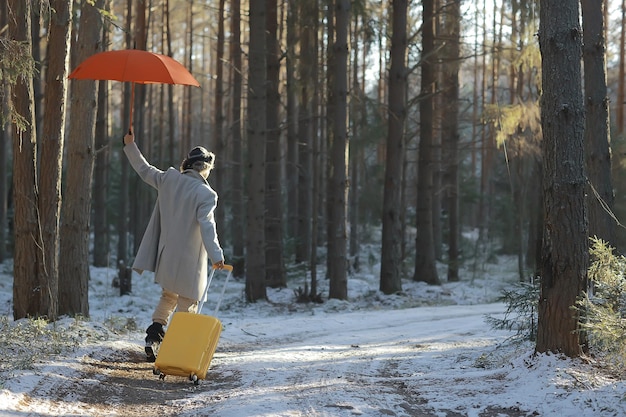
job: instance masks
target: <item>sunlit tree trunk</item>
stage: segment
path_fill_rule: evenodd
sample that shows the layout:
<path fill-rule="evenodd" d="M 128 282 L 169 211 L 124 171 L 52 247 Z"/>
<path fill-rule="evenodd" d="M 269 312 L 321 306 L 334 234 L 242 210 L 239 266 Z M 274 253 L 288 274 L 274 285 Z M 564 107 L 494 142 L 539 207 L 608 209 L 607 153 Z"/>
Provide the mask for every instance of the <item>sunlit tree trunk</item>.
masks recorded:
<path fill-rule="evenodd" d="M 243 226 L 244 222 L 243 169 L 241 104 L 242 96 L 242 66 L 241 39 L 240 0 L 231 0 L 231 13 L 230 30 L 231 34 L 230 53 L 232 64 L 232 124 L 231 128 L 232 144 L 232 199 L 231 203 L 233 220 L 232 224 L 231 235 L 233 254 L 234 275 L 239 277 L 244 275 L 244 253 L 245 243 Z"/>
<path fill-rule="evenodd" d="M 606 49 L 604 24 L 603 1 L 591 0 L 582 0 L 583 32 L 583 43 L 585 107 L 585 153 L 587 170 L 591 189 L 587 193 L 587 199 L 589 211 L 589 236 L 596 236 L 614 245 L 614 235 L 615 223 L 612 219 L 607 209 L 612 210 L 614 201 L 613 187 L 611 173 L 611 155 L 609 121 L 609 98 L 607 92 L 605 55 Z"/>
<path fill-rule="evenodd" d="M 96 86 L 96 82 L 89 80 L 73 80 L 70 92 L 72 105 L 69 123 L 67 151 L 67 179 L 62 210 L 60 279 L 59 284 L 59 314 L 79 315 L 89 316 L 88 294 L 90 250 L 90 225 L 92 182 L 95 158 Z M 78 39 L 79 50 L 77 56 L 80 62 L 101 50 L 102 18 L 98 10 L 103 4 L 103 0 L 97 0 L 93 6 L 87 2 L 82 3 Z"/>
<path fill-rule="evenodd" d="M 218 26 L 216 48 L 215 71 L 215 90 L 214 94 L 215 100 L 214 108 L 213 141 L 217 158 L 217 164 L 219 168 L 227 168 L 226 145 L 226 139 L 224 129 L 225 118 L 224 91 L 225 86 L 224 67 L 225 33 L 225 21 L 224 16 L 225 0 L 219 0 L 217 25 Z M 225 236 L 223 232 L 225 224 L 225 200 L 221 200 L 216 213 L 216 220 L 218 235 Z M 224 175 L 214 175 L 211 180 L 220 195 L 224 195 L 226 182 Z"/>
<path fill-rule="evenodd" d="M 50 301 L 48 317 L 55 320 L 59 301 L 59 263 L 61 192 L 61 178 L 66 109 L 65 102 L 67 87 L 68 61 L 70 42 L 70 25 L 72 13 L 72 0 L 57 0 L 50 3 L 53 10 L 50 21 L 46 58 L 47 63 L 44 108 L 43 132 L 41 136 L 39 175 L 39 217 L 43 246 L 38 253 L 41 257 L 37 262 L 40 267 L 40 274 L 48 283 Z"/>
<path fill-rule="evenodd" d="M 544 0 L 541 5 L 540 18 L 539 43 L 542 59 L 542 81 L 543 91 L 541 105 L 542 129 L 544 217 L 545 221 L 542 257 L 541 280 L 541 291 L 538 309 L 538 330 L 536 348 L 538 352 L 562 353 L 571 357 L 579 356 L 582 352 L 577 329 L 578 315 L 572 307 L 583 289 L 588 267 L 588 229 L 585 196 L 586 185 L 584 151 L 584 111 L 581 81 L 582 36 L 579 21 L 580 10 L 578 0 Z"/>
<path fill-rule="evenodd" d="M 37 252 L 42 246 L 37 210 L 36 177 L 36 143 L 33 82 L 31 74 L 26 74 L 22 77 L 19 77 L 11 89 L 11 102 L 14 113 L 12 130 L 13 142 L 13 176 L 14 226 L 15 241 L 13 271 L 13 311 L 14 319 L 45 316 L 50 312 L 43 308 L 50 306 L 52 302 L 41 299 L 51 297 L 47 282 L 41 282 L 38 273 Z M 23 43 L 22 59 L 31 57 L 31 0 L 8 0 L 8 38 Z"/>
<path fill-rule="evenodd" d="M 400 273 L 401 267 L 401 240 L 402 233 L 400 220 L 402 185 L 402 171 L 404 156 L 404 140 L 405 122 L 407 115 L 406 93 L 407 83 L 406 57 L 407 51 L 407 0 L 392 0 L 392 9 L 391 66 L 389 72 L 389 98 L 388 125 L 383 203 L 380 290 L 386 294 L 396 293 L 402 290 L 402 286 Z"/>

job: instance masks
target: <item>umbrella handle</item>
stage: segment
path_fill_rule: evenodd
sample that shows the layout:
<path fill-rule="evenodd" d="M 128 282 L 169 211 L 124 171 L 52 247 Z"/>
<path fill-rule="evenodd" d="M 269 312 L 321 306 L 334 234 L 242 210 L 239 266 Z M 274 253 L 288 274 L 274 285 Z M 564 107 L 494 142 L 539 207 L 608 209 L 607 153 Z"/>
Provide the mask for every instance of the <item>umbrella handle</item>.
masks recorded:
<path fill-rule="evenodd" d="M 130 107 L 130 116 L 129 129 L 129 133 L 132 133 L 133 117 L 134 99 L 135 83 L 131 81 L 131 95 L 129 107 Z"/>

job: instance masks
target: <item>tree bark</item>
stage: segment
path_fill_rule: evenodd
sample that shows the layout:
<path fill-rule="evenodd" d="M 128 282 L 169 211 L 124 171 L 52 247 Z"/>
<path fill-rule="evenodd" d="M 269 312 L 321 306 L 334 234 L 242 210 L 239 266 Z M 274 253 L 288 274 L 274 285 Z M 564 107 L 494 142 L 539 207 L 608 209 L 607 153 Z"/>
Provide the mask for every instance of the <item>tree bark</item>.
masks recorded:
<path fill-rule="evenodd" d="M 48 318 L 52 320 L 56 319 L 59 285 L 59 264 L 61 193 L 61 180 L 66 109 L 66 99 L 69 49 L 70 45 L 70 28 L 73 0 L 56 0 L 51 2 L 53 12 L 51 16 L 46 57 L 47 64 L 44 109 L 43 132 L 41 136 L 41 161 L 39 165 L 39 215 L 43 246 L 38 253 L 41 257 L 38 261 L 41 277 L 47 281 L 50 294 Z"/>
<path fill-rule="evenodd" d="M 90 226 L 92 183 L 95 153 L 96 82 L 89 80 L 73 80 L 70 94 L 72 104 L 68 135 L 67 152 L 67 180 L 62 210 L 60 276 L 59 283 L 59 314 L 89 316 L 88 293 L 90 254 Z M 97 0 L 93 6 L 86 1 L 82 4 L 79 28 L 77 58 L 79 62 L 101 50 L 102 19 L 98 9 L 102 8 L 103 0 Z"/>
<path fill-rule="evenodd" d="M 460 234 L 458 173 L 459 167 L 459 133 L 458 129 L 459 107 L 459 84 L 460 50 L 460 0 L 449 0 L 444 7 L 445 24 L 444 22 L 445 42 L 442 53 L 444 54 L 442 70 L 443 70 L 443 100 L 445 112 L 445 120 L 442 124 L 442 138 L 444 173 L 443 177 L 445 205 L 448 215 L 448 252 L 447 263 L 448 267 L 447 278 L 449 282 L 459 281 L 459 244 Z"/>
<path fill-rule="evenodd" d="M 340 299 L 347 299 L 348 295 L 347 286 L 347 245 L 348 241 L 347 228 L 348 167 L 349 143 L 347 132 L 347 126 L 348 86 L 347 82 L 348 66 L 348 37 L 350 17 L 350 0 L 336 0 L 335 7 L 335 16 L 336 20 L 335 29 L 335 41 L 333 49 L 334 59 L 334 82 L 332 86 L 335 99 L 335 106 L 333 116 L 332 143 L 330 156 L 331 164 L 331 175 L 329 179 L 328 197 L 329 201 L 329 229 L 328 242 L 334 242 L 333 249 L 328 252 L 329 261 L 332 266 L 330 278 L 329 298 Z"/>
<path fill-rule="evenodd" d="M 248 149 L 248 195 L 246 241 L 246 297 L 249 302 L 266 299 L 265 270 L 266 265 L 265 252 L 265 172 L 266 132 L 266 108 L 267 104 L 266 89 L 266 39 L 265 35 L 266 23 L 266 0 L 250 0 L 250 36 L 248 82 L 248 117 L 247 121 Z"/>
<path fill-rule="evenodd" d="M 9 225 L 8 216 L 8 208 L 9 204 L 8 191 L 8 169 L 4 168 L 9 166 L 8 156 L 8 149 L 10 138 L 10 131 L 9 124 L 4 117 L 9 114 L 9 105 L 8 101 L 9 91 L 9 83 L 4 76 L 0 82 L 0 164 L 3 168 L 0 171 L 0 264 L 9 256 L 8 247 L 8 229 Z M 6 4 L 0 7 L 0 27 L 7 27 L 7 9 Z"/>
<path fill-rule="evenodd" d="M 591 0 L 582 0 L 583 34 L 584 83 L 585 99 L 585 151 L 590 190 L 587 192 L 589 213 L 589 234 L 614 245 L 614 235 L 615 223 L 606 209 L 612 210 L 614 203 L 614 196 L 611 172 L 611 154 L 609 120 L 609 98 L 607 93 L 606 66 L 605 56 L 606 48 L 604 22 L 603 1 Z"/>
<path fill-rule="evenodd" d="M 383 204 L 381 265 L 380 280 L 380 290 L 387 295 L 402 291 L 402 285 L 400 273 L 401 265 L 401 238 L 402 234 L 400 218 L 401 210 L 402 180 L 402 171 L 404 156 L 404 132 L 407 113 L 406 95 L 407 81 L 406 58 L 408 42 L 407 37 L 407 11 L 408 5 L 406 0 L 392 0 L 392 11 L 391 64 L 389 75 L 389 97 L 388 126 Z"/>
<path fill-rule="evenodd" d="M 266 154 L 266 182 L 265 186 L 266 212 L 265 224 L 266 242 L 266 281 L 267 285 L 274 288 L 287 286 L 283 252 L 283 231 L 282 186 L 282 150 L 280 138 L 281 130 L 279 123 L 280 102 L 281 98 L 279 89 L 280 57 L 279 42 L 277 37 L 278 33 L 277 0 L 266 0 L 266 13 L 267 79 L 267 106 L 266 121 L 267 125 Z"/>
<path fill-rule="evenodd" d="M 432 168 L 433 118 L 433 103 L 435 90 L 434 59 L 434 9 L 433 0 L 423 0 L 423 29 L 422 33 L 423 41 L 421 71 L 420 116 L 420 138 L 418 164 L 417 202 L 416 211 L 416 223 L 417 231 L 414 281 L 422 281 L 432 285 L 439 285 L 440 283 L 436 268 L 432 216 L 433 176 Z"/>
<path fill-rule="evenodd" d="M 232 62 L 232 77 L 233 81 L 232 94 L 232 125 L 231 129 L 232 141 L 232 162 L 233 166 L 232 173 L 232 199 L 231 203 L 233 220 L 232 224 L 231 237 L 233 252 L 233 275 L 239 277 L 243 276 L 245 271 L 244 254 L 245 242 L 243 224 L 244 215 L 243 176 L 243 168 L 241 104 L 242 98 L 242 66 L 241 39 L 240 0 L 231 0 L 231 31 L 230 54 Z"/>
<path fill-rule="evenodd" d="M 313 119 L 312 115 L 313 81 L 315 64 L 314 43 L 315 34 L 314 21 L 316 16 L 313 2 L 300 2 L 299 9 L 299 23 L 300 57 L 298 71 L 299 100 L 298 111 L 298 172 L 297 179 L 298 183 L 297 218 L 295 249 L 295 260 L 297 264 L 309 260 L 311 249 L 311 236 L 312 194 L 311 190 L 312 178 L 312 161 Z"/>
<path fill-rule="evenodd" d="M 538 310 L 538 331 L 536 347 L 537 352 L 560 352 L 572 358 L 582 353 L 577 330 L 578 315 L 572 307 L 583 289 L 588 267 L 588 228 L 585 201 L 586 182 L 584 164 L 584 112 L 581 83 L 582 33 L 579 22 L 579 0 L 547 0 L 542 3 L 540 15 L 539 44 L 542 57 L 542 78 L 543 92 L 541 104 L 542 129 L 544 216 L 545 220 L 541 275 L 541 291 Z"/>
<path fill-rule="evenodd" d="M 13 176 L 14 224 L 15 243 L 14 252 L 13 314 L 15 320 L 27 317 L 40 317 L 49 314 L 41 308 L 50 305 L 49 301 L 43 303 L 42 298 L 52 297 L 46 282 L 41 282 L 38 275 L 37 252 L 42 246 L 37 210 L 36 177 L 36 143 L 33 76 L 19 77 L 11 89 L 11 100 L 15 115 L 21 119 L 19 123 L 14 121 L 12 134 L 13 146 Z M 23 43 L 23 54 L 31 58 L 31 0 L 8 0 L 8 38 Z"/>

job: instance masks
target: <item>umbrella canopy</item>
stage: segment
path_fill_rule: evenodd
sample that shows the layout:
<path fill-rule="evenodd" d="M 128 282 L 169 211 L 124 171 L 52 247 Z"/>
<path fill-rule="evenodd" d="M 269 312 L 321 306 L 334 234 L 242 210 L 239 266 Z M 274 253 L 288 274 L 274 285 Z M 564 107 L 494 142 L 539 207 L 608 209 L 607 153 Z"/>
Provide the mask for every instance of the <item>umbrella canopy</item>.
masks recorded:
<path fill-rule="evenodd" d="M 130 49 L 126 50 L 107 51 L 95 54 L 88 58 L 72 71 L 68 78 L 73 79 L 110 80 L 124 81 L 143 84 L 160 83 L 190 85 L 199 87 L 199 83 L 182 64 L 168 56 L 141 50 Z"/>
<path fill-rule="evenodd" d="M 132 105 L 134 97 L 134 83 L 145 84 L 161 83 L 200 86 L 198 82 L 184 66 L 172 58 L 167 56 L 142 50 L 131 49 L 127 50 L 118 50 L 101 52 L 93 55 L 85 60 L 69 74 L 69 79 L 112 80 L 127 82 L 132 82 L 130 114 L 130 124 L 132 128 Z"/>

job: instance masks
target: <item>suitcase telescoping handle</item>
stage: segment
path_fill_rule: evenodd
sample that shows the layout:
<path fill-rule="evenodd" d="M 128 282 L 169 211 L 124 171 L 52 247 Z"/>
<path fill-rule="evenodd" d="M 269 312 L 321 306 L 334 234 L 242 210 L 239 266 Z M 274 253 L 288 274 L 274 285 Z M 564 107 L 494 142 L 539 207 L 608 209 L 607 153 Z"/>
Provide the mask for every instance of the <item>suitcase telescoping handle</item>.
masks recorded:
<path fill-rule="evenodd" d="M 233 265 L 224 264 L 223 269 L 228 271 L 218 302 L 215 309 L 214 316 L 216 316 L 220 306 L 225 293 L 227 283 L 232 273 L 233 269 Z M 216 268 L 212 266 L 207 282 L 204 293 L 198 304 L 197 313 L 200 314 L 204 303 L 206 300 L 208 295 L 208 291 L 214 275 Z"/>

